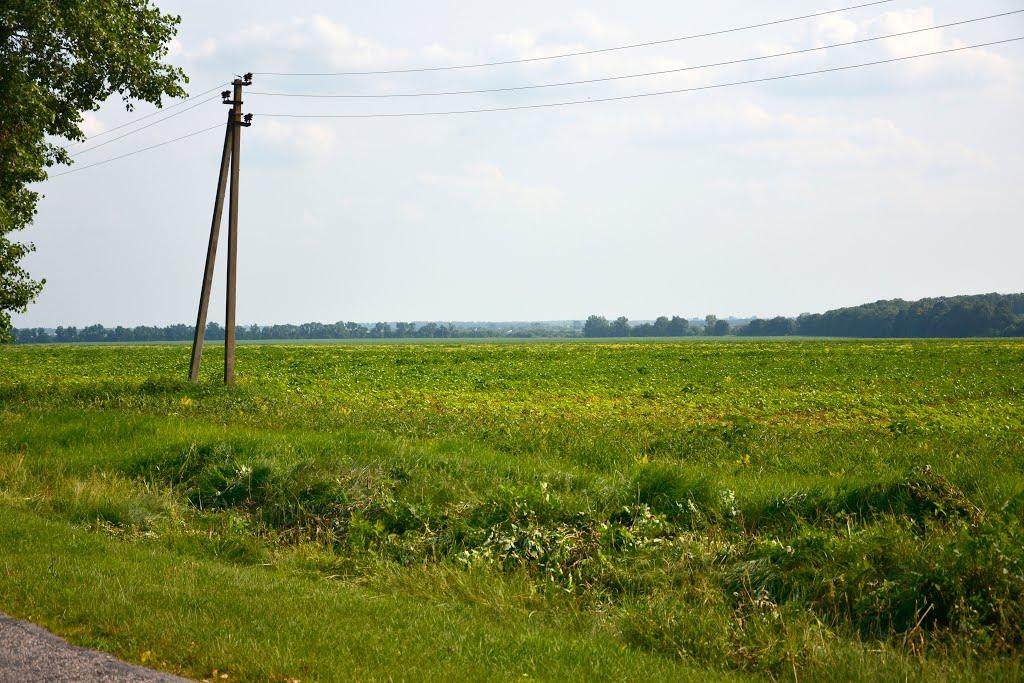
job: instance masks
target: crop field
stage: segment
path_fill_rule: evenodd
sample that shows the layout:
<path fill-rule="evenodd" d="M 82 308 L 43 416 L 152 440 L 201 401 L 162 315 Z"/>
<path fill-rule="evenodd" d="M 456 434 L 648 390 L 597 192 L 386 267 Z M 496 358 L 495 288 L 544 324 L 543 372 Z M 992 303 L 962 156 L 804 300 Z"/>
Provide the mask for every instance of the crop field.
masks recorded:
<path fill-rule="evenodd" d="M 220 347 L 208 348 L 201 384 L 185 383 L 189 349 L 184 346 L 17 346 L 0 348 L 0 611 L 41 624 L 72 641 L 154 667 L 211 680 L 281 681 L 410 679 L 1016 681 L 1024 678 L 1024 341 L 809 341 L 243 345 L 238 350 L 238 387 L 219 385 Z"/>

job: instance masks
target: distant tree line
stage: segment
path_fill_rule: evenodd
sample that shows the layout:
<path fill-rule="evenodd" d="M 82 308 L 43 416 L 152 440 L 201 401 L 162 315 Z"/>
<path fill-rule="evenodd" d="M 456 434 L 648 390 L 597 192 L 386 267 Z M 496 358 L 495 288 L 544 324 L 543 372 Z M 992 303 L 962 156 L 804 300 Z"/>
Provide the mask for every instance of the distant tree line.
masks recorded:
<path fill-rule="evenodd" d="M 582 336 L 590 338 L 634 337 L 741 336 L 809 336 L 878 338 L 1024 336 L 1024 294 L 987 294 L 983 295 L 929 298 L 916 301 L 888 300 L 816 314 L 803 314 L 795 318 L 781 317 L 752 320 L 734 327 L 727 321 L 708 314 L 702 324 L 678 316 L 658 318 L 652 322 L 633 324 L 625 316 L 612 320 L 596 315 L 589 316 L 582 328 Z M 410 323 L 406 322 L 366 324 L 351 322 L 243 326 L 237 329 L 238 340 L 279 340 L 479 338 L 579 337 L 579 325 L 565 321 L 560 323 Z M 132 342 L 171 342 L 192 340 L 194 327 L 182 324 L 159 327 L 148 326 L 107 328 L 99 324 L 81 328 L 72 327 L 13 329 L 15 341 L 19 343 Z M 225 331 L 218 323 L 208 323 L 206 339 L 223 340 Z"/>
<path fill-rule="evenodd" d="M 985 294 L 980 295 L 930 298 L 913 301 L 899 299 L 879 301 L 854 307 L 832 310 L 822 314 L 803 314 L 796 318 L 777 317 L 769 320 L 755 320 L 735 331 L 738 336 L 817 336 L 885 338 L 972 337 L 1024 336 L 1024 294 Z"/>
<path fill-rule="evenodd" d="M 677 316 L 670 318 L 663 316 L 654 321 L 634 325 L 624 316 L 611 321 L 602 316 L 591 315 L 584 324 L 582 336 L 590 338 L 639 337 L 680 337 L 704 335 L 711 336 L 722 336 L 730 333 L 729 321 L 719 319 L 713 315 L 708 315 L 703 326 L 690 324 L 690 320 Z"/>
<path fill-rule="evenodd" d="M 774 336 L 805 336 L 895 338 L 1024 336 L 1024 294 L 986 294 L 977 295 L 931 298 L 914 301 L 897 299 L 832 310 L 821 314 L 804 314 L 794 318 L 753 319 L 748 323 L 732 328 L 728 322 L 709 314 L 703 326 L 689 324 L 688 320 L 678 317 L 660 317 L 652 323 L 632 324 L 624 316 L 611 321 L 601 316 L 590 316 L 583 327 L 584 337 L 677 337 L 703 335 L 710 336 L 736 335 L 753 337 Z"/>
<path fill-rule="evenodd" d="M 503 337 L 518 338 L 572 336 L 579 333 L 570 329 L 533 324 L 501 329 L 490 326 L 469 326 L 446 323 L 430 322 L 419 325 L 407 322 L 366 324 L 351 322 L 323 323 L 312 322 L 296 325 L 292 324 L 239 326 L 235 332 L 238 340 L 298 340 L 428 338 L 484 338 Z M 109 328 L 96 324 L 81 328 L 71 327 L 13 329 L 15 343 L 34 343 L 161 342 L 192 341 L 195 326 L 178 324 L 163 327 L 147 326 Z M 206 328 L 206 340 L 224 340 L 224 328 L 212 321 Z"/>

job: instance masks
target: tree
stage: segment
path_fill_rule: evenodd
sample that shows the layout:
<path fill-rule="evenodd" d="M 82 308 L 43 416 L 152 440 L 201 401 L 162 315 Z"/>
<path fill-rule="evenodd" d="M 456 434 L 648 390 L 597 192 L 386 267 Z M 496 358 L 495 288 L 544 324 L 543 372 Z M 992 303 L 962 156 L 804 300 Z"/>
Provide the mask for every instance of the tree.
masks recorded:
<path fill-rule="evenodd" d="M 433 338 L 439 336 L 438 330 L 441 328 L 435 323 L 431 322 L 425 324 L 418 329 L 417 336 L 421 338 Z"/>
<path fill-rule="evenodd" d="M 106 330 L 101 324 L 94 324 L 84 328 L 79 332 L 78 341 L 85 342 L 101 342 L 106 340 Z"/>
<path fill-rule="evenodd" d="M 746 325 L 737 329 L 736 334 L 742 336 L 787 336 L 797 334 L 798 324 L 794 319 L 779 316 L 769 320 L 757 319 L 753 319 Z M 805 320 L 802 316 L 801 320 Z"/>
<path fill-rule="evenodd" d="M 656 329 L 654 325 L 650 323 L 643 323 L 632 327 L 631 332 L 631 336 L 638 337 L 652 337 L 657 336 Z"/>
<path fill-rule="evenodd" d="M 82 142 L 82 112 L 96 110 L 110 95 L 119 94 L 130 111 L 133 99 L 159 104 L 164 96 L 175 97 L 185 95 L 181 84 L 187 80 L 181 70 L 164 63 L 168 44 L 175 34 L 180 18 L 163 14 L 147 0 L 5 0 L 0 6 L 0 125 L 0 341 L 10 341 L 12 312 L 23 312 L 39 293 L 46 280 L 34 281 L 20 263 L 34 248 L 32 244 L 12 241 L 8 235 L 28 227 L 35 215 L 39 194 L 29 189 L 30 184 L 46 180 L 48 167 L 72 162 L 66 150 L 49 140 L 56 138 Z"/>
<path fill-rule="evenodd" d="M 668 333 L 669 336 L 686 336 L 689 332 L 689 321 L 679 316 L 673 316 L 669 322 Z"/>
<path fill-rule="evenodd" d="M 583 330 L 584 336 L 589 338 L 606 337 L 611 336 L 611 332 L 609 322 L 605 317 L 596 315 L 590 315 L 584 325 Z"/>
<path fill-rule="evenodd" d="M 69 343 L 78 341 L 78 331 L 76 327 L 66 327 L 58 326 L 55 331 L 55 340 L 60 343 Z"/>
<path fill-rule="evenodd" d="M 211 321 L 207 323 L 205 334 L 206 340 L 224 340 L 225 336 L 225 331 L 218 323 Z M 145 332 L 136 327 L 135 334 L 136 339 L 140 339 Z"/>
<path fill-rule="evenodd" d="M 627 318 L 625 316 L 621 316 L 611 323 L 611 335 L 615 337 L 627 337 L 631 336 L 632 329 Z"/>

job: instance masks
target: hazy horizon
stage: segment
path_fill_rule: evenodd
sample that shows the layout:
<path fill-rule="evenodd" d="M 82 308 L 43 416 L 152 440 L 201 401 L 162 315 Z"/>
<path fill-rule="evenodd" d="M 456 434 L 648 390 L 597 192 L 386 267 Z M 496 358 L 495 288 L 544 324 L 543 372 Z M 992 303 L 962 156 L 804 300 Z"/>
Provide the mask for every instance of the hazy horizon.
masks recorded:
<path fill-rule="evenodd" d="M 660 316 L 670 317 L 677 315 L 692 323 L 702 323 L 708 315 L 713 315 L 720 319 L 728 321 L 747 321 L 755 319 L 770 319 L 778 316 L 794 318 L 804 314 L 824 313 L 828 310 L 834 310 L 847 307 L 841 306 L 821 311 L 802 311 L 797 314 L 739 315 L 710 312 L 702 315 L 687 315 L 671 312 L 648 318 L 635 318 L 623 313 L 591 313 L 577 318 L 504 320 L 500 319 L 373 319 L 355 320 L 333 319 L 329 318 L 318 320 L 257 321 L 239 322 L 240 326 L 247 326 L 299 325 L 311 322 L 315 323 L 332 324 L 339 322 L 354 322 L 361 325 L 373 325 L 377 323 L 393 324 L 401 322 L 419 325 L 432 323 L 449 324 L 465 326 L 478 325 L 487 326 L 510 325 L 548 325 L 583 324 L 590 315 L 597 315 L 613 320 L 623 315 L 633 324 L 654 322 Z M 145 326 L 164 327 L 177 324 L 194 325 L 194 320 L 188 321 L 179 320 L 162 323 L 111 323 L 97 320 L 79 325 L 73 325 L 61 323 L 54 325 L 15 325 L 19 329 L 32 328 L 54 329 L 59 326 L 76 327 L 98 324 L 110 329 L 120 326 L 126 327 Z M 977 294 L 1018 294 L 1018 292 L 981 292 L 969 294 L 955 294 L 921 297 L 926 299 L 947 298 Z M 892 300 L 899 297 L 890 297 L 884 299 L 850 305 L 852 307 L 884 300 Z M 222 325 L 222 321 L 212 320 L 210 322 Z"/>

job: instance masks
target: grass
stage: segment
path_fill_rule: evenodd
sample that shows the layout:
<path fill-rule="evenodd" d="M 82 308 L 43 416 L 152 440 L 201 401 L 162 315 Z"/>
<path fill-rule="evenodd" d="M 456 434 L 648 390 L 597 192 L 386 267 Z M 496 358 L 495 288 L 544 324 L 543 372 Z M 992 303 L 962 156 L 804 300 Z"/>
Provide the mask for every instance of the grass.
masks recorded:
<path fill-rule="evenodd" d="M 239 387 L 216 386 L 216 349 L 210 349 L 200 386 L 181 382 L 189 349 L 175 346 L 9 347 L 0 352 L 0 610 L 35 620 L 77 642 L 198 678 L 226 671 L 233 680 L 461 678 L 658 679 L 1019 680 L 1024 606 L 1024 341 L 814 341 L 246 346 L 239 349 Z"/>
<path fill-rule="evenodd" d="M 644 676 L 695 678 L 694 672 L 658 657 L 625 650 L 609 636 L 589 633 L 581 624 L 531 618 L 525 611 L 503 610 L 500 616 L 486 606 L 392 594 L 262 568 L 184 557 L 159 547 L 125 543 L 22 512 L 11 512 L 0 521 L 0 540 L 7 552 L 0 562 L 4 599 L 17 605 L 21 613 L 84 644 L 109 649 L 121 656 L 193 675 L 225 673 L 232 679 L 281 680 L 490 678 L 540 677 L 579 681 L 597 676 L 624 679 Z"/>

